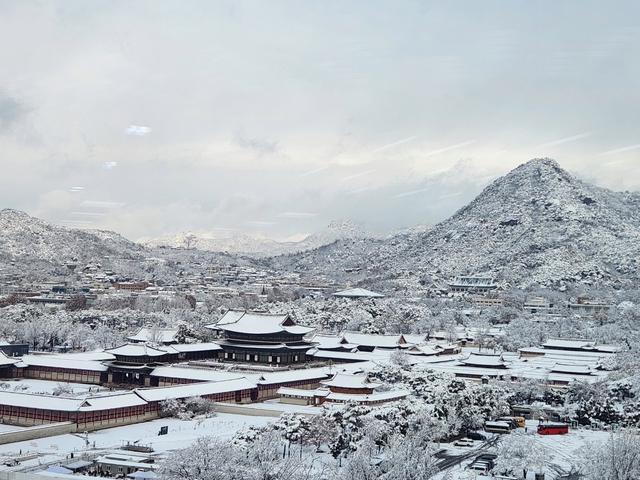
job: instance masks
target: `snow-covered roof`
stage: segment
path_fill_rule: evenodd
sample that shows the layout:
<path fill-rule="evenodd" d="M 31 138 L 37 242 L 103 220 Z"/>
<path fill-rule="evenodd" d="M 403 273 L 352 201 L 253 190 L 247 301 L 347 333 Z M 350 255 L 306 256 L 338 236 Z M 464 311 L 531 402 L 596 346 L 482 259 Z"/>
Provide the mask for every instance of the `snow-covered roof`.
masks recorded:
<path fill-rule="evenodd" d="M 307 389 L 284 387 L 280 387 L 277 392 L 278 395 L 283 396 L 291 396 L 307 398 L 313 398 L 319 396 L 323 396 L 325 397 L 331 392 L 327 389 Z"/>
<path fill-rule="evenodd" d="M 258 312 L 248 312 L 244 311 L 230 310 L 224 314 L 222 318 L 217 322 L 206 327 L 211 329 L 222 330 L 235 333 L 258 334 L 270 334 L 282 332 L 303 335 L 315 330 L 310 327 L 299 326 L 295 324 L 288 314 L 273 314 Z"/>
<path fill-rule="evenodd" d="M 316 347 L 320 349 L 332 349 L 339 348 L 346 349 L 355 348 L 358 346 L 354 344 L 343 343 L 343 336 L 337 335 L 316 334 L 309 340 L 311 344 L 312 343 L 317 344 Z"/>
<path fill-rule="evenodd" d="M 397 348 L 402 345 L 403 347 L 407 343 L 405 340 L 403 335 L 391 335 L 369 334 L 358 332 L 345 331 L 341 335 L 345 343 L 361 346 L 384 348 Z"/>
<path fill-rule="evenodd" d="M 442 350 L 441 346 L 435 345 L 414 345 L 407 350 L 407 354 L 415 355 L 434 356 L 440 354 Z"/>
<path fill-rule="evenodd" d="M 201 368 L 193 368 L 173 366 L 161 366 L 156 368 L 149 374 L 154 377 L 160 377 L 192 380 L 196 381 L 209 382 L 224 381 L 232 379 L 244 378 L 245 374 Z"/>
<path fill-rule="evenodd" d="M 582 349 L 591 350 L 595 346 L 595 342 L 587 340 L 567 339 L 548 339 L 542 346 L 543 348 L 564 349 Z"/>
<path fill-rule="evenodd" d="M 403 336 L 406 342 L 412 344 L 418 345 L 422 344 L 426 342 L 428 338 L 428 334 L 403 334 Z"/>
<path fill-rule="evenodd" d="M 384 350 L 376 349 L 372 352 L 365 352 L 355 351 L 353 352 L 341 351 L 323 350 L 315 348 L 311 348 L 306 353 L 308 356 L 312 356 L 317 359 L 351 361 L 355 362 L 378 361 L 389 361 L 391 350 Z"/>
<path fill-rule="evenodd" d="M 489 276 L 458 276 L 453 279 L 449 284 L 451 286 L 476 286 L 480 287 L 491 286 L 495 286 L 494 279 Z"/>
<path fill-rule="evenodd" d="M 383 298 L 385 295 L 362 288 L 352 288 L 333 293 L 333 295 L 337 297 L 350 298 Z"/>
<path fill-rule="evenodd" d="M 506 367 L 505 363 L 501 355 L 493 355 L 485 354 L 471 353 L 468 358 L 462 360 L 463 365 L 476 366 L 490 368 L 502 368 Z"/>
<path fill-rule="evenodd" d="M 165 349 L 163 349 L 142 343 L 128 343 L 115 348 L 106 350 L 107 352 L 117 356 L 138 357 L 160 357 L 168 354 L 170 352 Z"/>
<path fill-rule="evenodd" d="M 583 375 L 590 375 L 592 372 L 592 368 L 587 365 L 566 364 L 562 364 L 558 363 L 551 367 L 551 372 L 558 373 L 563 373 Z"/>
<path fill-rule="evenodd" d="M 91 397 L 85 399 L 80 408 L 80 411 L 96 411 L 145 405 L 147 402 L 133 392 L 126 392 L 128 393 L 115 394 Z"/>
<path fill-rule="evenodd" d="M 518 350 L 523 355 L 533 355 L 543 357 L 549 359 L 556 359 L 564 361 L 568 358 L 571 359 L 599 359 L 611 357 L 614 353 L 610 351 L 590 350 L 574 350 L 552 349 L 546 349 L 538 347 L 526 347 Z"/>
<path fill-rule="evenodd" d="M 511 428 L 511 426 L 509 422 L 503 421 L 486 421 L 485 423 L 485 427 L 490 427 L 507 428 Z"/>
<path fill-rule="evenodd" d="M 235 391 L 252 389 L 257 387 L 257 385 L 245 378 L 234 379 L 215 382 L 207 382 L 195 383 L 177 386 L 142 389 L 136 390 L 136 393 L 145 400 L 149 402 L 205 396 L 228 392 L 235 392 Z"/>
<path fill-rule="evenodd" d="M 264 385 L 269 384 L 274 384 L 297 381 L 328 378 L 331 374 L 328 367 L 321 367 L 317 368 L 297 369 L 278 372 L 270 372 L 262 374 L 257 382 Z"/>
<path fill-rule="evenodd" d="M 50 410 L 74 412 L 77 411 L 96 411 L 144 405 L 147 403 L 136 394 L 132 392 L 73 398 L 59 396 L 35 394 L 0 391 L 0 405 L 6 405 L 18 407 L 31 408 L 43 410 Z"/>
<path fill-rule="evenodd" d="M 278 395 L 286 397 L 300 397 L 310 399 L 316 397 L 324 397 L 327 401 L 341 402 L 374 403 L 396 400 L 404 398 L 409 395 L 409 391 L 402 389 L 379 392 L 374 392 L 370 394 L 353 394 L 332 392 L 326 388 L 319 388 L 311 390 L 296 388 L 282 387 L 277 390 Z"/>
<path fill-rule="evenodd" d="M 74 359 L 74 357 L 66 354 L 47 354 L 45 355 L 24 355 L 21 359 L 26 366 L 39 366 L 73 370 L 79 370 L 96 371 L 100 372 L 107 371 L 107 366 L 103 365 L 101 362 L 92 360 Z"/>
<path fill-rule="evenodd" d="M 9 366 L 14 365 L 20 361 L 20 359 L 13 358 L 9 357 L 2 352 L 0 350 L 0 367 Z"/>
<path fill-rule="evenodd" d="M 149 328 L 143 327 L 135 334 L 128 337 L 128 340 L 135 342 L 169 343 L 176 342 L 176 337 L 178 333 L 178 329 L 174 328 Z"/>
<path fill-rule="evenodd" d="M 180 353 L 193 352 L 206 351 L 221 350 L 222 348 L 218 343 L 214 342 L 210 342 L 206 343 L 202 343 L 180 344 L 174 344 L 167 348 L 172 349 Z"/>
<path fill-rule="evenodd" d="M 350 394 L 331 392 L 326 396 L 327 401 L 342 402 L 371 403 L 398 400 L 407 397 L 410 393 L 406 390 L 388 390 L 390 391 L 378 392 L 374 392 L 370 394 Z"/>
<path fill-rule="evenodd" d="M 256 344 L 242 343 L 242 349 L 251 349 L 264 350 L 266 346 L 270 351 L 279 350 L 304 350 L 309 349 L 310 345 L 308 344 L 301 344 L 297 345 L 293 344 L 277 343 L 269 343 L 263 342 L 265 343 L 254 343 Z M 222 345 L 231 345 L 229 346 L 239 345 L 238 343 L 228 342 L 223 340 L 219 343 Z"/>
<path fill-rule="evenodd" d="M 42 395 L 4 391 L 0 391 L 0 405 L 4 405 L 28 408 L 53 410 L 64 411 L 78 411 L 84 401 L 82 398 L 70 398 L 48 395 Z"/>
<path fill-rule="evenodd" d="M 95 462 L 99 464 L 105 464 L 119 466 L 123 466 L 132 468 L 145 469 L 157 469 L 159 466 L 152 463 L 142 462 L 137 462 L 133 460 L 125 460 L 121 459 L 108 455 L 96 458 Z"/>
<path fill-rule="evenodd" d="M 364 388 L 376 389 L 382 385 L 378 383 L 370 382 L 366 375 L 355 375 L 343 373 L 337 373 L 329 380 L 322 381 L 321 384 L 330 387 L 351 388 L 355 389 Z"/>
<path fill-rule="evenodd" d="M 108 353 L 103 350 L 92 350 L 94 351 L 82 352 L 76 352 L 60 354 L 57 356 L 62 359 L 75 360 L 84 360 L 103 361 L 112 360 L 115 358 L 112 354 Z"/>

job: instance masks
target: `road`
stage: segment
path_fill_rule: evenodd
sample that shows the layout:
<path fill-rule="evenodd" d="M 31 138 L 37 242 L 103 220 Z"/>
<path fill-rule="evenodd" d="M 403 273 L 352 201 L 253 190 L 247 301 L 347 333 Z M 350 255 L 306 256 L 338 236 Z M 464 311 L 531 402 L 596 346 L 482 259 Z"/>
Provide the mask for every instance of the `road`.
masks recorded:
<path fill-rule="evenodd" d="M 499 441 L 500 437 L 496 435 L 495 437 L 485 442 L 478 448 L 472 449 L 465 453 L 460 455 L 447 456 L 447 457 L 442 459 L 437 465 L 438 469 L 441 471 L 443 471 L 460 464 L 464 461 L 481 454 L 486 452 L 490 448 L 495 446 Z"/>

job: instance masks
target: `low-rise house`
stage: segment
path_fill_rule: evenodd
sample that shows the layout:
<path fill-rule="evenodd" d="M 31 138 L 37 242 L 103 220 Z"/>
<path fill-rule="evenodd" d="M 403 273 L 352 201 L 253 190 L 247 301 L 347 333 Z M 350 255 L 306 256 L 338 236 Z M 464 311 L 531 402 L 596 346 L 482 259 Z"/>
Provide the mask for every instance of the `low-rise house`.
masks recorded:
<path fill-rule="evenodd" d="M 531 314 L 544 315 L 554 315 L 558 313 L 558 308 L 552 303 L 548 300 L 543 297 L 530 297 L 526 299 L 523 305 L 523 311 Z"/>
<path fill-rule="evenodd" d="M 379 298 L 384 298 L 386 295 L 372 291 L 362 288 L 352 288 L 350 289 L 342 290 L 334 293 L 333 296 L 340 298 L 358 299 L 362 299 L 364 298 L 368 299 Z"/>
<path fill-rule="evenodd" d="M 496 297 L 491 297 L 478 295 L 474 295 L 471 297 L 471 301 L 474 306 L 491 308 L 492 307 L 500 307 L 504 305 L 504 299 Z"/>
<path fill-rule="evenodd" d="M 431 356 L 454 355 L 460 354 L 462 350 L 461 347 L 455 344 L 426 344 L 422 345 L 415 345 L 407 349 L 407 353 L 411 355 L 418 356 Z"/>
<path fill-rule="evenodd" d="M 100 475 L 107 475 L 113 477 L 119 477 L 128 476 L 136 472 L 153 471 L 158 468 L 155 462 L 155 458 L 149 455 L 137 454 L 130 452 L 113 452 L 99 457 L 95 459 L 96 472 Z"/>
<path fill-rule="evenodd" d="M 13 343 L 2 340 L 0 340 L 0 352 L 1 352 L 10 357 L 16 356 L 20 356 L 28 354 L 29 349 L 29 345 L 25 343 Z"/>
<path fill-rule="evenodd" d="M 458 276 L 448 283 L 449 289 L 453 292 L 457 293 L 472 292 L 485 292 L 493 290 L 497 288 L 497 285 L 493 278 L 488 276 Z"/>
<path fill-rule="evenodd" d="M 595 300 L 591 300 L 586 297 L 578 297 L 575 302 L 571 302 L 567 305 L 570 311 L 578 315 L 592 316 L 598 314 L 608 314 L 614 306 L 605 302 Z"/>
<path fill-rule="evenodd" d="M 116 282 L 111 285 L 117 290 L 136 291 L 144 291 L 152 285 L 148 282 Z"/>

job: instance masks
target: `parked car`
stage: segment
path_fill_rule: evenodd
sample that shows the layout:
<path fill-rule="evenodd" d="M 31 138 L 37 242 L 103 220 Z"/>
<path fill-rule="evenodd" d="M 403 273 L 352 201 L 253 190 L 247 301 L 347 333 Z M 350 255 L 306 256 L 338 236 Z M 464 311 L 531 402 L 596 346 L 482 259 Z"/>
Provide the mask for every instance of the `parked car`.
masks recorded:
<path fill-rule="evenodd" d="M 461 438 L 463 439 L 459 439 L 454 442 L 454 446 L 467 447 L 473 447 L 474 445 L 474 441 L 470 439 L 466 438 Z"/>
<path fill-rule="evenodd" d="M 468 432 L 467 435 L 468 438 L 474 440 L 484 441 L 488 438 L 487 437 L 479 432 L 473 431 L 472 432 Z"/>
<path fill-rule="evenodd" d="M 478 471 L 487 472 L 491 471 L 494 468 L 497 455 L 493 454 L 480 454 L 467 468 Z"/>

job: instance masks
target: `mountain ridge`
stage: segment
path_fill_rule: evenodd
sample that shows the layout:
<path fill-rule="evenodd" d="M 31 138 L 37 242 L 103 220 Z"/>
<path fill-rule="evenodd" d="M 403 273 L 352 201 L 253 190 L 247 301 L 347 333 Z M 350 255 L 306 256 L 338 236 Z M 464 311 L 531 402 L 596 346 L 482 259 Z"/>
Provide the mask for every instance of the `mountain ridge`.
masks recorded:
<path fill-rule="evenodd" d="M 0 259 L 7 264 L 16 264 L 16 269 L 31 262 L 36 268 L 52 270 L 69 262 L 89 262 L 111 256 L 133 260 L 141 258 L 145 249 L 114 232 L 81 230 L 54 225 L 32 216 L 22 211 L 8 208 L 0 210 Z"/>
<path fill-rule="evenodd" d="M 220 252 L 257 257 L 265 257 L 296 253 L 314 249 L 330 244 L 338 240 L 373 237 L 373 234 L 369 233 L 358 224 L 349 220 L 343 219 L 332 221 L 324 228 L 307 236 L 299 241 L 278 241 L 262 236 L 239 233 L 224 235 L 201 234 L 189 232 L 141 240 L 141 244 L 148 247 L 162 247 L 181 248 L 190 247 L 205 251 Z"/>
<path fill-rule="evenodd" d="M 640 254 L 640 194 L 612 191 L 583 182 L 562 169 L 554 159 L 542 158 L 526 162 L 489 184 L 475 199 L 448 218 L 426 231 L 404 237 L 396 236 L 380 242 L 363 245 L 346 242 L 336 244 L 331 248 L 274 260 L 277 265 L 315 274 L 327 274 L 321 266 L 338 271 L 359 272 L 350 281 L 390 281 L 398 288 L 418 286 L 433 276 L 446 279 L 456 275 L 486 273 L 512 285 L 559 285 L 565 283 L 613 283 L 621 278 L 630 278 L 637 267 Z"/>

